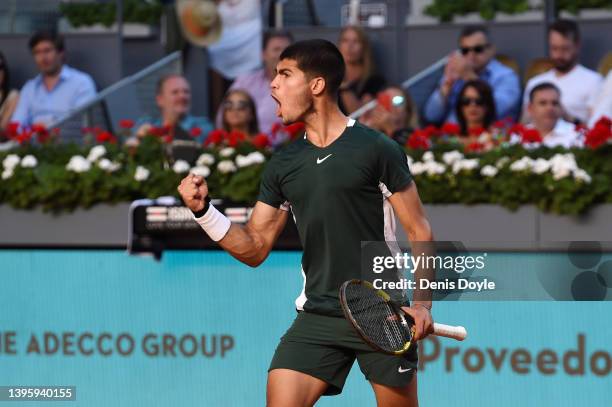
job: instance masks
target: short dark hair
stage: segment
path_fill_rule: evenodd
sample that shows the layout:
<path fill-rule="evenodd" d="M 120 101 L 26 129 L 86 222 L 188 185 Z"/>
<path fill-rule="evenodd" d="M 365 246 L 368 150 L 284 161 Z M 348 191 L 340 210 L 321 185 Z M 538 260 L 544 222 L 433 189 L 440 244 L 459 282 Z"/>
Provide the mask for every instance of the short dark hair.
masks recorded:
<path fill-rule="evenodd" d="M 547 90 L 552 90 L 556 91 L 559 96 L 561 94 L 560 90 L 557 86 L 550 82 L 545 82 L 540 84 L 539 84 L 532 88 L 529 93 L 529 102 L 533 102 L 536 93 L 540 91 Z"/>
<path fill-rule="evenodd" d="M 462 106 L 460 102 L 468 88 L 472 88 L 476 89 L 483 101 L 486 109 L 483 126 L 485 129 L 491 126 L 491 124 L 496 120 L 496 108 L 492 89 L 488 83 L 479 79 L 466 81 L 459 94 L 456 105 L 456 117 L 461 129 L 462 134 L 467 134 L 467 121 L 463 113 Z"/>
<path fill-rule="evenodd" d="M 578 26 L 576 22 L 571 20 L 563 19 L 559 19 L 551 24 L 548 29 L 549 35 L 552 30 L 560 34 L 564 37 L 567 38 L 571 37 L 575 43 L 580 42 L 580 31 Z"/>
<path fill-rule="evenodd" d="M 292 34 L 289 31 L 280 29 L 269 29 L 271 30 L 266 30 L 263 34 L 262 46 L 262 50 L 265 50 L 270 40 L 274 38 L 283 38 L 288 39 L 289 43 L 293 43 L 294 39 Z"/>
<path fill-rule="evenodd" d="M 161 76 L 158 80 L 156 84 L 156 95 L 160 95 L 163 89 L 163 87 L 168 80 L 174 78 L 181 78 L 185 79 L 185 77 L 178 73 L 173 73 L 168 73 Z"/>
<path fill-rule="evenodd" d="M 30 38 L 29 43 L 29 47 L 31 51 L 41 42 L 47 41 L 52 43 L 58 52 L 63 52 L 65 48 L 64 47 L 64 40 L 62 36 L 53 31 L 38 31 L 33 34 Z"/>
<path fill-rule="evenodd" d="M 470 36 L 476 33 L 482 33 L 486 36 L 488 41 L 489 36 L 489 32 L 487 27 L 481 24 L 475 24 L 471 25 L 464 26 L 460 33 L 459 38 L 460 39 Z"/>
<path fill-rule="evenodd" d="M 321 39 L 312 39 L 297 42 L 286 48 L 280 55 L 280 60 L 288 59 L 295 60 L 299 69 L 303 71 L 308 77 L 320 76 L 324 78 L 326 85 L 326 90 L 330 96 L 336 96 L 343 79 L 345 71 L 345 64 L 342 55 L 336 46 L 329 41 Z"/>

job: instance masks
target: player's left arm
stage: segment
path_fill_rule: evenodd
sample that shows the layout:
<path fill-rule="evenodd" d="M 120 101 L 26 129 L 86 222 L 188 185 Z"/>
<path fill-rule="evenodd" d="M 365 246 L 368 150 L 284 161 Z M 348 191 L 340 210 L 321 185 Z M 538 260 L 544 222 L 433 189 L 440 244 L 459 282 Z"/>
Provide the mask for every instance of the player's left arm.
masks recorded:
<path fill-rule="evenodd" d="M 433 249 L 433 234 L 418 193 L 416 184 L 413 180 L 405 187 L 389 196 L 389 200 L 396 215 L 410 240 L 413 255 L 432 253 Z M 433 322 L 430 311 L 432 304 L 430 290 L 422 290 L 416 289 L 414 293 L 413 301 L 410 308 L 402 307 L 415 320 L 416 336 L 417 340 L 421 339 L 433 332 Z M 415 280 L 418 284 L 419 279 L 435 280 L 435 269 L 420 268 L 415 271 Z"/>

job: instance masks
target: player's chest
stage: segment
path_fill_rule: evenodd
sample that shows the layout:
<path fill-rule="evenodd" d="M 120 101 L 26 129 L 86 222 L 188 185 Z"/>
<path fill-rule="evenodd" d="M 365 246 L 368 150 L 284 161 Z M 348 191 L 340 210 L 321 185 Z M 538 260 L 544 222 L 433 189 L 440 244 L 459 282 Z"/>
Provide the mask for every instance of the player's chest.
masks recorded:
<path fill-rule="evenodd" d="M 336 194 L 357 194 L 377 188 L 379 178 L 374 164 L 371 157 L 359 151 L 352 152 L 347 150 L 343 152 L 322 150 L 310 152 L 296 161 L 289 172 L 283 178 L 281 182 L 281 188 L 284 196 L 292 202 L 312 197 L 331 198 Z"/>

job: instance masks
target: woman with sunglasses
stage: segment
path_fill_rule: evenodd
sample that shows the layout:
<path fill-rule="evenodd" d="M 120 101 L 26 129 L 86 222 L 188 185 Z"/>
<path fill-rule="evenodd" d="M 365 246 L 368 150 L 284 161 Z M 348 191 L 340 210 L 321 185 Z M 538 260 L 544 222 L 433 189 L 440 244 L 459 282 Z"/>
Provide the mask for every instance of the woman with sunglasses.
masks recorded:
<path fill-rule="evenodd" d="M 490 140 L 487 138 L 488 130 L 496 119 L 496 108 L 491 87 L 485 82 L 481 80 L 472 80 L 466 82 L 460 91 L 455 113 L 461 130 L 462 142 L 467 145 L 476 142 L 482 144 L 485 149 L 490 147 Z"/>
<path fill-rule="evenodd" d="M 4 55 L 0 52 L 0 140 L 3 136 L 2 133 L 6 128 L 15 109 L 19 96 L 19 92 L 14 89 L 10 89 L 9 76 L 9 71 L 6 60 Z"/>
<path fill-rule="evenodd" d="M 239 89 L 235 89 L 229 91 L 226 95 L 221 105 L 222 113 L 222 126 L 225 131 L 229 132 L 236 131 L 241 133 L 250 139 L 256 136 L 259 132 L 259 127 L 256 112 L 256 108 L 253 100 L 246 91 Z"/>

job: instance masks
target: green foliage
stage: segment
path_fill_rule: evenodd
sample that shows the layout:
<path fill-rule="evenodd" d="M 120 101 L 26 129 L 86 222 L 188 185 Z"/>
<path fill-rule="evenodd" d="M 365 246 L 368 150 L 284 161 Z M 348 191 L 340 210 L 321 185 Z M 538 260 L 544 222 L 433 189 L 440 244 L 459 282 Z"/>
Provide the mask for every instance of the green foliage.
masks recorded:
<path fill-rule="evenodd" d="M 40 208 L 52 212 L 67 212 L 79 207 L 87 208 L 99 203 L 127 202 L 141 198 L 155 198 L 166 195 L 178 196 L 176 188 L 186 173 L 176 174 L 165 161 L 160 138 L 150 136 L 143 139 L 137 149 L 107 144 L 105 158 L 120 164 L 120 168 L 112 172 L 101 169 L 97 163 L 93 163 L 90 170 L 79 173 L 67 170 L 66 165 L 74 155 L 88 156 L 90 148 L 73 145 L 24 146 L 12 151 L 0 153 L 0 171 L 2 162 L 9 153 L 21 156 L 34 155 L 39 163 L 33 168 L 15 167 L 12 176 L 0 180 L 0 204 L 6 204 L 18 209 Z M 496 149 L 482 154 L 466 154 L 466 158 L 479 158 L 479 168 L 454 172 L 449 167 L 441 174 L 429 175 L 425 172 L 414 174 L 422 201 L 426 203 L 449 204 L 496 204 L 512 209 L 527 204 L 534 204 L 543 211 L 561 214 L 583 214 L 593 205 L 612 202 L 612 143 L 597 149 L 571 149 L 578 166 L 591 176 L 590 183 L 567 177 L 555 180 L 551 172 L 536 174 L 529 170 L 512 172 L 509 164 L 523 157 L 551 159 L 557 153 L 565 154 L 567 150 L 542 148 L 527 151 L 519 145 Z M 215 163 L 209 166 L 211 172 L 207 179 L 211 196 L 247 204 L 255 204 L 265 163 L 252 163 L 224 173 L 217 168 L 218 163 L 225 160 L 237 163 L 237 154 L 245 156 L 254 151 L 261 151 L 267 160 L 269 153 L 243 143 L 233 153 L 222 157 L 220 148 L 208 148 L 201 151 L 213 155 Z M 458 146 L 440 144 L 432 152 L 437 162 L 443 162 L 443 153 L 459 148 Z M 487 165 L 497 166 L 499 172 L 493 177 L 482 176 L 480 169 Z M 146 180 L 137 181 L 134 176 L 139 165 L 151 172 Z M 415 161 L 424 160 L 423 151 L 407 151 Z M 500 158 L 508 161 L 500 165 Z"/>
<path fill-rule="evenodd" d="M 469 13 L 476 12 L 480 13 L 481 17 L 486 20 L 492 20 L 498 12 L 510 14 L 518 14 L 529 10 L 529 0 L 523 0 L 512 1 L 504 0 L 434 0 L 432 4 L 426 7 L 425 12 L 428 15 L 439 18 L 440 21 L 447 22 L 452 21 L 453 17 L 457 15 L 465 15 Z M 556 0 L 557 11 L 567 11 L 573 14 L 578 14 L 581 9 L 589 8 L 594 9 L 612 9 L 612 0 Z"/>
<path fill-rule="evenodd" d="M 112 1 L 103 3 L 60 3 L 60 11 L 67 19 L 73 27 L 90 26 L 98 23 L 110 28 L 116 21 L 116 3 Z M 162 6 L 160 0 L 124 0 L 123 5 L 123 22 L 142 23 L 153 25 L 158 24 L 162 11 Z"/>

